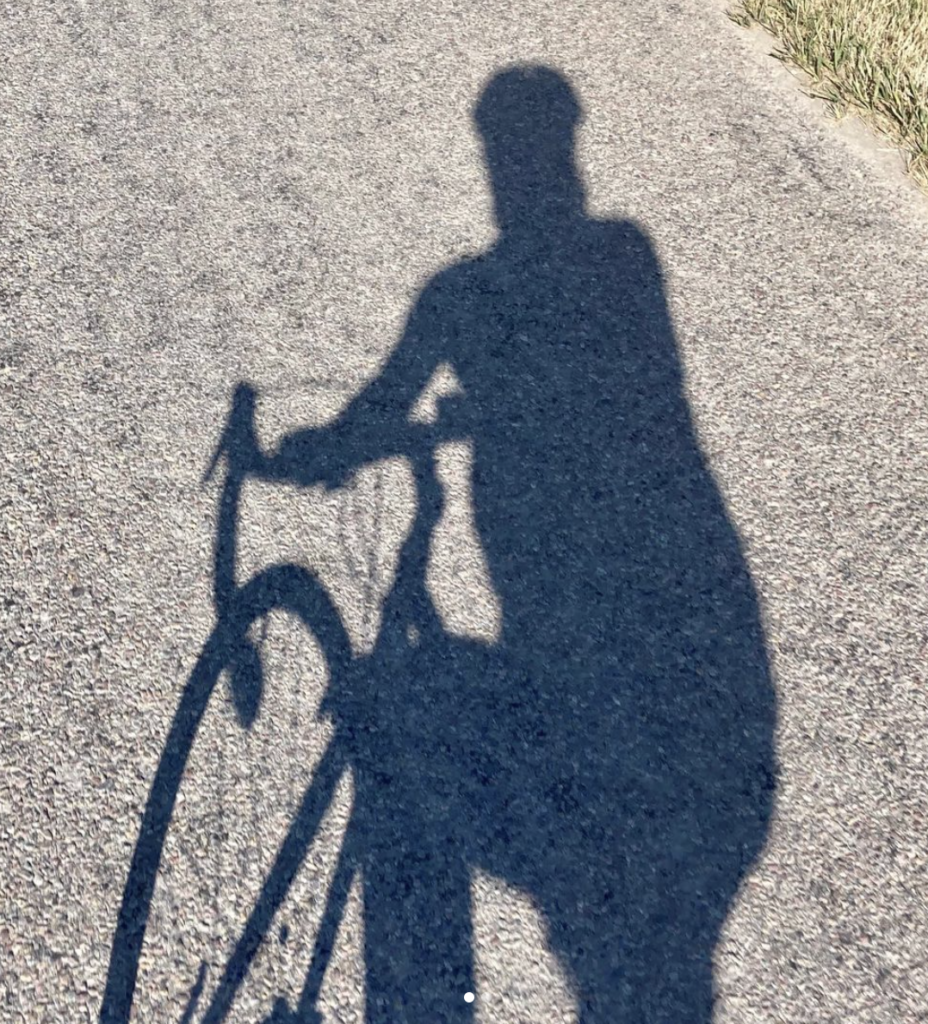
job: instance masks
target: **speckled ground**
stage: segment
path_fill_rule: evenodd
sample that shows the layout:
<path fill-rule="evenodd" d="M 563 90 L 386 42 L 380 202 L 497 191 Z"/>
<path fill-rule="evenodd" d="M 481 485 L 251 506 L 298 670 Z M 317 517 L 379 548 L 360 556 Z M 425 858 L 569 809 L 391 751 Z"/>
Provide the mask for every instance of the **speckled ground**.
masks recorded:
<path fill-rule="evenodd" d="M 716 1022 L 886 1022 L 928 1020 L 928 587 L 928 207 L 878 149 L 836 129 L 718 4 L 684 0 L 633 5 L 587 0 L 368 2 L 321 0 L 36 0 L 3 4 L 0 121 L 0 611 L 4 697 L 0 714 L 0 1017 L 9 1021 L 74 1022 L 98 1019 L 122 894 L 146 801 L 175 709 L 214 622 L 211 577 L 219 482 L 202 482 L 238 380 L 258 388 L 258 435 L 270 447 L 286 430 L 328 423 L 378 370 L 399 339 L 418 290 L 441 269 L 494 243 L 493 209 L 471 111 L 484 83 L 506 64 L 531 60 L 561 69 L 585 107 L 577 149 L 592 215 L 634 221 L 648 233 L 662 271 L 694 430 L 753 579 L 777 701 L 775 806 L 762 854 L 745 874 L 711 953 Z M 266 695 L 253 729 L 242 730 L 226 687 L 210 704 L 192 750 L 161 859 L 135 991 L 135 1021 L 200 1020 L 333 729 L 317 719 L 328 675 L 321 646 L 290 616 L 275 610 L 264 624 Z M 243 493 L 240 543 L 243 574 L 283 559 L 311 566 L 332 594 L 357 655 L 373 651 L 414 503 L 410 472 L 395 458 L 363 471 L 350 487 L 324 492 L 252 480 Z M 511 872 L 473 869 L 470 879 L 477 1020 L 495 1023 L 672 1019 L 584 1005 L 542 901 Z M 295 1006 L 356 792 L 345 775 L 227 1017 L 258 1024 L 281 998 Z M 470 448 L 449 444 L 440 469 L 448 506 L 433 548 L 428 586 L 446 632 L 491 647 L 509 611 L 492 584 L 472 511 Z M 362 1021 L 365 1011 L 363 883 L 355 875 L 319 1001 L 325 1021 Z M 421 1019 L 395 1006 L 383 1019 Z"/>

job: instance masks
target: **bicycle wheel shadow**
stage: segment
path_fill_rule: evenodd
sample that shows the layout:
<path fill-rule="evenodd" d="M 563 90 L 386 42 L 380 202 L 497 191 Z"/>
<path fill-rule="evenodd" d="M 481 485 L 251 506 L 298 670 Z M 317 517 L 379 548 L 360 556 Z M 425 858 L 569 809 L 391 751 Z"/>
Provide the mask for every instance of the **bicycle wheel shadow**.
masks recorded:
<path fill-rule="evenodd" d="M 775 699 L 756 596 L 739 540 L 694 432 L 659 264 L 645 231 L 629 222 L 590 219 L 574 163 L 574 137 L 582 109 L 563 76 L 543 66 L 502 71 L 486 87 L 475 113 L 492 185 L 500 237 L 486 254 L 442 271 L 423 289 L 388 365 L 325 433 L 332 444 L 325 472 L 334 479 L 369 460 L 384 436 L 399 435 L 437 367 L 451 365 L 463 389 L 458 426 L 473 442 L 473 515 L 503 619 L 495 647 L 443 633 L 422 587 L 421 569 L 442 496 L 420 471 L 420 515 L 403 552 L 376 649 L 361 670 L 334 676 L 327 703 L 355 774 L 355 811 L 344 853 L 363 881 L 367 1019 L 374 1024 L 465 1022 L 474 1014 L 462 993 L 474 990 L 470 881 L 479 869 L 529 893 L 546 920 L 551 947 L 572 984 L 582 1024 L 628 1021 L 710 1024 L 713 1004 L 713 954 L 738 886 L 764 846 L 775 792 Z M 204 1019 L 224 1020 L 236 988 L 313 831 L 316 809 L 291 829 L 292 853 L 267 881 L 240 949 Z M 310 481 L 317 466 L 320 431 L 291 435 L 280 448 L 279 476 Z M 102 1020 L 127 1020 L 134 978 L 120 965 Z M 139 947 L 151 889 L 124 931 Z M 280 1003 L 272 1020 L 302 1020 Z"/>

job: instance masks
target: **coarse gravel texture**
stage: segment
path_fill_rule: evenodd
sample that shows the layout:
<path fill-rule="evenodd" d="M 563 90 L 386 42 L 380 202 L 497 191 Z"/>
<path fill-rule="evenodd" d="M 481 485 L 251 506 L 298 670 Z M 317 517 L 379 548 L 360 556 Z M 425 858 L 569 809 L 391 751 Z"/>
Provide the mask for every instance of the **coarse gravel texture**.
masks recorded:
<path fill-rule="evenodd" d="M 493 204 L 471 110 L 487 80 L 514 61 L 558 67 L 584 104 L 577 151 L 592 214 L 643 228 L 660 264 L 695 434 L 754 582 L 776 697 L 776 795 L 761 855 L 744 871 L 711 954 L 718 1024 L 800 1021 L 886 1024 L 928 1019 L 928 587 L 928 217 L 924 200 L 876 150 L 834 127 L 719 4 L 682 0 L 633 5 L 586 0 L 299 2 L 295 0 L 36 0 L 3 4 L 0 229 L 0 612 L 4 693 L 0 731 L 0 1018 L 16 1022 L 92 1021 L 99 1017 L 119 905 L 146 801 L 176 706 L 214 623 L 211 576 L 219 481 L 202 482 L 239 380 L 258 388 L 258 434 L 267 447 L 294 428 L 328 423 L 377 372 L 400 339 L 417 294 L 439 271 L 494 244 Z M 264 703 L 247 731 L 221 686 L 196 737 L 161 860 L 135 992 L 135 1021 L 181 1021 L 204 962 L 202 1013 L 333 730 L 318 715 L 328 676 L 322 648 L 292 617 L 275 610 L 266 621 Z M 416 499 L 408 467 L 395 458 L 365 469 L 349 487 L 327 491 L 249 481 L 241 508 L 242 577 L 278 560 L 310 565 L 332 594 L 358 656 L 372 652 Z M 581 1005 L 551 912 L 515 871 L 474 869 L 470 875 L 477 1019 L 490 1023 L 666 1019 Z M 356 792 L 345 776 L 227 1018 L 257 1024 L 280 998 L 296 1002 Z M 460 442 L 446 447 L 439 470 L 448 508 L 433 547 L 428 582 L 445 630 L 492 650 L 509 609 L 492 584 L 474 519 L 470 448 Z M 355 877 L 319 1003 L 326 1022 L 365 1019 L 363 881 Z M 652 976 L 654 1007 L 678 964 Z M 394 955 L 429 960 L 428 949 L 399 950 Z M 479 813 L 456 828 L 480 831 Z"/>

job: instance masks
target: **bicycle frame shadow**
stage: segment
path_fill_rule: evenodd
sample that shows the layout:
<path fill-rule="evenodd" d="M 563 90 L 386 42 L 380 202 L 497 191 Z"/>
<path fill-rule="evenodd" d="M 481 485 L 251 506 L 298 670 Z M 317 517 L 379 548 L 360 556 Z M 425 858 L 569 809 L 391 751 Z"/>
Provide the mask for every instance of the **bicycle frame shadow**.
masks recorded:
<path fill-rule="evenodd" d="M 547 921 L 550 944 L 572 985 L 582 1024 L 622 1021 L 710 1024 L 715 996 L 712 956 L 738 888 L 763 848 L 774 802 L 776 704 L 756 595 L 739 540 L 693 428 L 660 266 L 646 233 L 630 222 L 590 219 L 574 163 L 574 136 L 582 112 L 570 84 L 550 68 L 530 67 L 503 71 L 489 83 L 475 111 L 493 187 L 499 239 L 488 253 L 440 272 L 421 292 L 397 348 L 381 372 L 328 429 L 290 434 L 272 457 L 256 460 L 251 439 L 233 426 L 224 443 L 245 453 L 220 510 L 216 558 L 217 627 L 188 682 L 152 787 L 120 910 L 101 1022 L 126 1022 L 161 850 L 189 751 L 221 670 L 230 666 L 236 707 L 246 726 L 261 700 L 260 662 L 244 636 L 250 621 L 274 607 L 289 609 L 315 633 L 330 661 L 329 709 L 337 728 L 202 1020 L 222 1021 L 299 866 L 342 771 L 350 765 L 355 777 L 355 811 L 298 1008 L 277 1005 L 272 1020 L 309 1020 L 353 873 L 363 877 L 368 1022 L 472 1021 L 461 995 L 475 984 L 469 883 L 475 870 L 487 872 L 530 894 Z M 247 473 L 306 485 L 338 482 L 391 447 L 400 453 L 410 410 L 438 365 L 451 364 L 465 392 L 458 431 L 473 441 L 473 515 L 503 616 L 495 647 L 451 637 L 443 630 L 424 583 L 430 536 L 442 512 L 442 489 L 427 461 L 412 459 L 420 507 L 384 611 L 381 639 L 363 666 L 353 662 L 338 612 L 311 573 L 278 566 L 238 589 L 233 576 L 238 488 Z M 230 423 L 244 423 L 254 396 L 240 388 Z"/>

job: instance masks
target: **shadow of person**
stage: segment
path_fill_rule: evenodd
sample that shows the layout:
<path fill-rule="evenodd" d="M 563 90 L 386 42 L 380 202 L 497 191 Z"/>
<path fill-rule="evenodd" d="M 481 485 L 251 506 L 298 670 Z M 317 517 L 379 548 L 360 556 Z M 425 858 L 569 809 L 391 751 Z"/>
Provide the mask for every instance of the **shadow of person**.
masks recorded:
<path fill-rule="evenodd" d="M 381 372 L 329 429 L 291 434 L 270 457 L 258 451 L 251 427 L 254 393 L 240 386 L 221 448 L 228 462 L 215 551 L 217 625 L 186 685 L 149 796 L 120 906 L 100 1020 L 119 1024 L 128 1021 L 157 871 L 188 755 L 217 679 L 228 669 L 243 725 L 253 721 L 261 694 L 259 657 L 245 635 L 250 622 L 283 607 L 312 628 L 330 656 L 332 688 L 326 702 L 338 726 L 202 1020 L 222 1022 L 313 840 L 343 770 L 355 769 L 355 805 L 297 1009 L 278 999 L 269 1021 L 310 1021 L 352 878 L 360 870 L 363 882 L 367 1017 L 371 1024 L 439 1024 L 472 1019 L 475 984 L 471 889 L 475 871 L 489 873 L 528 893 L 545 918 L 549 942 L 572 986 L 582 1024 L 662 1022 L 709 1024 L 713 1001 L 713 952 L 739 884 L 763 847 L 775 794 L 775 703 L 756 597 L 736 534 L 694 434 L 659 265 L 646 235 L 632 223 L 590 219 L 574 163 L 574 138 L 581 111 L 570 85 L 553 69 L 520 66 L 491 80 L 475 110 L 492 184 L 499 235 L 488 253 L 442 271 L 421 291 L 396 351 Z M 411 456 L 420 504 L 370 658 L 354 663 L 336 611 L 315 576 L 294 565 L 279 565 L 235 586 L 238 495 L 246 476 L 337 484 L 360 465 L 413 444 L 409 416 L 436 369 L 449 363 L 463 388 L 452 432 L 473 442 L 473 516 L 503 617 L 498 641 L 489 647 L 446 633 L 427 592 L 425 567 L 444 494 L 428 457 Z M 206 978 L 202 967 L 183 1019 L 192 1019 Z"/>
<path fill-rule="evenodd" d="M 336 478 L 366 459 L 382 437 L 403 431 L 411 408 L 439 364 L 451 364 L 464 390 L 458 425 L 473 441 L 473 513 L 503 617 L 499 642 L 491 649 L 443 634 L 419 585 L 427 535 L 417 527 L 407 545 L 366 681 L 332 702 L 342 731 L 353 737 L 357 775 L 354 850 L 364 881 L 368 1016 L 373 1022 L 466 1020 L 463 993 L 473 986 L 470 884 L 475 869 L 496 875 L 529 894 L 547 921 L 549 941 L 572 984 L 583 1024 L 623 1021 L 709 1024 L 713 1002 L 712 953 L 740 882 L 763 846 L 773 803 L 775 701 L 756 599 L 737 536 L 693 430 L 658 261 L 645 233 L 632 223 L 589 218 L 573 158 L 580 106 L 565 78 L 546 67 L 519 67 L 501 72 L 488 84 L 476 109 L 495 201 L 499 238 L 489 252 L 440 272 L 419 296 L 400 343 L 380 375 L 352 402 L 329 432 L 339 456 L 326 470 Z M 279 455 L 295 477 L 312 462 L 319 432 L 289 437 Z M 421 630 L 417 647 L 406 639 L 411 621 Z"/>

